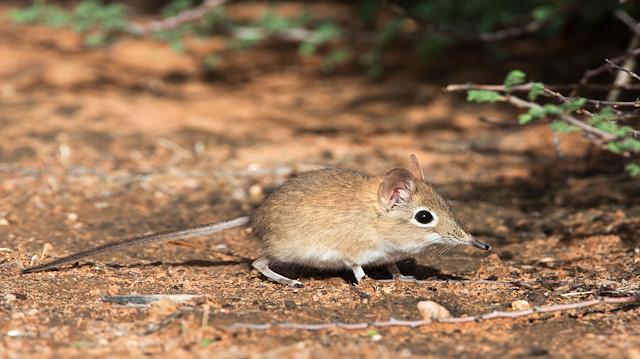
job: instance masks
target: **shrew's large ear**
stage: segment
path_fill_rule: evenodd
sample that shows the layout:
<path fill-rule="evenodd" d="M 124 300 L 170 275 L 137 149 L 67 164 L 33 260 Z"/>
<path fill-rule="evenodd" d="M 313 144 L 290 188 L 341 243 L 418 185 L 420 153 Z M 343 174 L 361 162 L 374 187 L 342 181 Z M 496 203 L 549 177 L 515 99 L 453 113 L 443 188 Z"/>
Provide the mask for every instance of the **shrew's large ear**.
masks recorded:
<path fill-rule="evenodd" d="M 415 192 L 415 182 L 414 175 L 407 170 L 397 168 L 389 171 L 379 186 L 378 191 L 379 200 L 388 211 L 393 209 L 394 206 L 401 202 L 405 202 L 411 199 L 411 198 Z"/>
<path fill-rule="evenodd" d="M 408 171 L 412 174 L 415 179 L 419 180 L 423 180 L 424 176 L 421 168 L 415 155 L 411 154 L 409 158 L 408 169 Z"/>

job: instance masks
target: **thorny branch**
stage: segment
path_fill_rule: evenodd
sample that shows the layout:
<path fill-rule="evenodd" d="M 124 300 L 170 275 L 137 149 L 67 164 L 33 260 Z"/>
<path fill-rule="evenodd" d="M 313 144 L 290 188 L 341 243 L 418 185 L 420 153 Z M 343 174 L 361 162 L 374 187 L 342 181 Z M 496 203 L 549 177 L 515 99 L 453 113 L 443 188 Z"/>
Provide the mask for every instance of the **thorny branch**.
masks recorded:
<path fill-rule="evenodd" d="M 634 72 L 616 64 L 607 59 L 604 60 L 612 67 L 617 70 L 622 71 L 626 73 L 632 77 L 638 80 L 640 80 L 640 76 L 639 76 Z"/>
<path fill-rule="evenodd" d="M 558 98 L 564 101 L 572 99 L 562 95 L 555 91 L 563 89 L 576 89 L 580 88 L 585 89 L 596 89 L 607 90 L 615 88 L 626 89 L 640 89 L 640 87 L 636 88 L 631 85 L 623 86 L 595 85 L 590 85 L 580 86 L 576 84 L 570 85 L 545 85 L 545 95 Z M 445 91 L 450 92 L 465 91 L 477 89 L 496 91 L 505 91 L 504 85 L 485 85 L 469 83 L 465 84 L 454 84 L 448 85 L 445 89 Z M 615 108 L 620 107 L 633 107 L 640 108 L 640 101 L 608 101 L 584 98 L 587 102 L 596 106 L 596 107 L 611 106 Z M 534 84 L 533 81 L 525 84 L 513 86 L 511 90 L 513 92 L 526 92 L 530 90 Z"/>
<path fill-rule="evenodd" d="M 604 142 L 612 141 L 616 139 L 616 136 L 610 133 L 603 131 L 588 124 L 568 114 L 559 114 L 554 116 L 572 125 L 579 127 L 586 133 L 594 136 Z M 543 110 L 542 106 L 536 103 L 529 102 L 511 94 L 509 96 L 505 96 L 504 100 L 518 107 L 530 108 Z M 445 89 L 448 91 L 459 91 L 477 88 L 487 89 L 492 86 L 461 85 L 450 85 Z M 504 86 L 497 86 L 495 90 L 500 90 L 504 91 Z"/>
<path fill-rule="evenodd" d="M 593 70 L 586 71 L 579 83 L 582 86 L 586 85 L 591 78 L 609 69 L 609 65 L 613 66 L 626 60 L 637 57 L 640 53 L 640 48 L 636 48 L 635 50 L 630 50 L 625 54 L 617 57 L 610 60 L 606 60 L 607 63 L 600 66 Z M 636 37 L 640 37 L 640 27 L 637 22 L 627 13 L 621 10 L 617 10 L 615 14 L 617 18 L 627 25 Z M 569 97 L 575 97 L 578 93 L 578 87 L 570 93 Z M 617 68 L 628 73 L 627 70 L 622 67 Z M 635 45 L 634 41 L 631 43 Z"/>
<path fill-rule="evenodd" d="M 593 77 L 601 73 L 610 69 L 610 64 L 606 63 L 594 69 L 586 71 L 583 77 L 579 82 L 579 84 L 581 87 L 586 85 L 589 80 Z M 640 53 L 640 48 L 636 48 L 636 49 L 629 52 L 620 56 L 610 59 L 610 61 L 614 63 L 618 63 L 632 57 L 637 57 Z M 569 97 L 573 97 L 577 95 L 579 86 L 570 93 Z"/>
<path fill-rule="evenodd" d="M 226 327 L 231 330 L 246 328 L 244 329 L 263 330 L 274 328 L 285 329 L 308 330 L 317 330 L 337 328 L 350 330 L 361 329 L 365 329 L 369 327 L 378 327 L 401 326 L 414 328 L 434 323 L 447 323 L 452 324 L 496 319 L 501 318 L 518 318 L 540 313 L 547 313 L 577 309 L 581 309 L 603 304 L 631 304 L 638 305 L 640 301 L 640 295 L 636 295 L 624 297 L 602 297 L 586 301 L 564 304 L 555 304 L 544 307 L 537 306 L 531 309 L 516 311 L 495 311 L 476 316 L 455 317 L 438 319 L 406 320 L 399 320 L 391 318 L 387 321 L 383 321 L 368 323 L 344 323 L 340 322 L 313 324 L 291 323 L 288 322 L 269 324 L 235 323 Z"/>
<path fill-rule="evenodd" d="M 555 116 L 570 124 L 581 128 L 586 133 L 591 134 L 597 137 L 606 142 L 615 140 L 616 136 L 610 133 L 606 132 L 594 127 L 589 125 L 582 121 L 570 115 L 566 114 L 560 114 Z M 543 107 L 538 104 L 524 100 L 512 95 L 507 97 L 507 101 L 518 107 L 534 108 L 535 109 L 543 110 Z"/>

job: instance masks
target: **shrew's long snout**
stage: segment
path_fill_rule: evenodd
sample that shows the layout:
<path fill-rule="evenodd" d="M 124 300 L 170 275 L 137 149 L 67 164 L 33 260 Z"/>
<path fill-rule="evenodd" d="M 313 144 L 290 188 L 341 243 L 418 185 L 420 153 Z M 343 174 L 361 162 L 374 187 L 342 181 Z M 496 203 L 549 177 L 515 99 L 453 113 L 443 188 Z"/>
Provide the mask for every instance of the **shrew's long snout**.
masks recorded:
<path fill-rule="evenodd" d="M 467 243 L 470 245 L 483 250 L 487 250 L 491 247 L 490 246 L 486 244 L 479 241 L 473 237 L 471 237 L 468 241 Z"/>

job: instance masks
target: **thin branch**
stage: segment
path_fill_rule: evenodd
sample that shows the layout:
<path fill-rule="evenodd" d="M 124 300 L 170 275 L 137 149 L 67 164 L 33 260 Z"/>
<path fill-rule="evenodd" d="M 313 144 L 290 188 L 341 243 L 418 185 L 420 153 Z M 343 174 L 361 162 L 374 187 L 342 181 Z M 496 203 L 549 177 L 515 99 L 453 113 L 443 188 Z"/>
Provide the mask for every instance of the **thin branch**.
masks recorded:
<path fill-rule="evenodd" d="M 586 133 L 594 135 L 602 140 L 606 142 L 615 140 L 616 136 L 610 133 L 601 130 L 589 125 L 582 121 L 570 115 L 566 114 L 560 114 L 553 117 L 558 118 L 572 125 L 579 127 Z M 537 104 L 532 102 L 526 101 L 515 96 L 512 95 L 507 97 L 507 101 L 515 106 L 543 110 L 543 107 Z"/>
<path fill-rule="evenodd" d="M 284 329 L 307 330 L 313 330 L 332 329 L 337 328 L 349 330 L 365 329 L 371 327 L 380 327 L 401 326 L 414 328 L 430 324 L 434 322 L 452 324 L 496 319 L 501 318 L 508 318 L 512 319 L 529 316 L 535 314 L 581 309 L 604 304 L 629 304 L 636 305 L 640 304 L 640 295 L 636 295 L 624 297 L 602 297 L 586 301 L 564 304 L 555 304 L 544 307 L 537 306 L 531 309 L 516 311 L 495 311 L 477 316 L 453 317 L 449 318 L 412 320 L 399 320 L 392 318 L 386 321 L 381 321 L 369 323 L 364 322 L 360 323 L 346 323 L 340 322 L 309 324 L 284 322 L 286 323 L 263 324 L 241 323 L 234 323 L 225 328 L 229 330 L 242 329 L 265 330 L 275 328 Z"/>
<path fill-rule="evenodd" d="M 511 127 L 534 126 L 540 125 L 544 123 L 542 123 L 537 121 L 525 123 L 526 124 L 520 124 L 516 122 L 506 121 L 504 121 L 487 117 L 481 116 L 477 119 L 483 122 L 495 125 L 506 128 Z"/>
<path fill-rule="evenodd" d="M 615 108 L 624 107 L 633 107 L 640 108 L 640 101 L 627 102 L 613 101 L 609 101 L 590 99 L 585 98 L 586 102 L 596 106 L 598 108 L 605 106 L 611 106 Z M 545 95 L 559 99 L 560 101 L 567 102 L 574 100 L 574 99 L 564 96 L 558 92 L 552 90 L 545 87 L 544 92 Z"/>
<path fill-rule="evenodd" d="M 407 279 L 403 279 L 403 282 L 407 282 L 412 283 L 428 285 L 440 285 L 456 283 L 467 284 L 485 284 L 489 285 L 512 286 L 532 286 L 543 283 L 537 281 L 527 282 L 519 281 L 509 282 L 505 282 L 489 280 L 482 279 L 472 280 L 429 280 Z M 393 279 L 384 279 L 382 280 L 377 280 L 377 282 L 384 283 L 392 283 L 396 281 Z"/>
<path fill-rule="evenodd" d="M 524 24 L 520 26 L 511 27 L 503 29 L 493 32 L 487 32 L 478 34 L 478 39 L 489 42 L 490 41 L 494 41 L 503 40 L 511 38 L 519 37 L 523 35 L 533 33 L 537 31 L 550 21 L 554 17 L 550 16 L 543 20 L 534 20 L 528 23 Z"/>
<path fill-rule="evenodd" d="M 448 85 L 444 91 L 451 92 L 465 91 L 477 89 L 495 91 L 505 91 L 504 85 L 485 85 L 470 83 L 465 84 L 454 84 Z M 587 102 L 597 107 L 607 106 L 611 106 L 615 108 L 622 107 L 633 107 L 640 108 L 640 101 L 608 101 L 584 98 Z M 572 99 L 562 95 L 554 90 L 562 89 L 581 88 L 588 88 L 594 85 L 579 86 L 577 84 L 573 85 L 545 85 L 545 95 L 558 98 L 564 101 L 568 101 Z M 529 83 L 513 86 L 511 92 L 525 92 L 530 91 L 534 83 L 530 81 Z M 600 89 L 609 89 L 614 88 L 629 89 L 631 86 L 622 86 L 618 87 L 612 86 L 605 86 Z"/>
<path fill-rule="evenodd" d="M 640 80 L 640 76 L 639 76 L 634 72 L 616 64 L 607 59 L 604 60 L 613 68 L 617 70 L 622 71 L 626 73 L 630 76 L 638 80 Z"/>
<path fill-rule="evenodd" d="M 585 86 L 590 79 L 595 76 L 601 73 L 610 69 L 610 65 L 606 63 L 594 69 L 586 71 L 579 83 L 580 86 Z M 640 47 L 619 56 L 611 59 L 611 62 L 615 63 L 619 63 L 629 58 L 636 57 L 640 54 Z M 569 97 L 575 97 L 578 92 L 578 87 L 570 93 Z"/>
<path fill-rule="evenodd" d="M 172 17 L 165 19 L 151 22 L 144 25 L 134 24 L 130 24 L 127 29 L 127 32 L 137 36 L 142 36 L 161 31 L 172 30 L 186 23 L 199 21 L 213 8 L 229 1 L 227 0 L 207 0 L 195 8 L 186 10 Z"/>
<path fill-rule="evenodd" d="M 615 140 L 616 136 L 612 134 L 591 126 L 584 122 L 568 114 L 561 114 L 553 116 L 570 124 L 581 128 L 585 133 L 593 135 L 601 139 L 602 141 L 607 142 Z M 467 84 L 465 85 L 451 85 L 447 86 L 446 91 L 459 91 L 471 89 L 491 89 L 495 91 L 505 91 L 502 85 L 495 86 L 487 85 L 481 85 Z M 534 109 L 543 110 L 543 107 L 538 104 L 521 99 L 513 95 L 504 96 L 504 100 L 516 106 Z M 527 86 L 530 88 L 534 85 L 532 83 L 519 86 Z M 563 95 L 557 94 L 558 97 L 565 98 Z M 548 90 L 545 89 L 545 94 L 548 94 Z M 598 101 L 598 103 L 602 103 L 605 101 Z M 639 102 L 636 107 L 640 106 Z"/>

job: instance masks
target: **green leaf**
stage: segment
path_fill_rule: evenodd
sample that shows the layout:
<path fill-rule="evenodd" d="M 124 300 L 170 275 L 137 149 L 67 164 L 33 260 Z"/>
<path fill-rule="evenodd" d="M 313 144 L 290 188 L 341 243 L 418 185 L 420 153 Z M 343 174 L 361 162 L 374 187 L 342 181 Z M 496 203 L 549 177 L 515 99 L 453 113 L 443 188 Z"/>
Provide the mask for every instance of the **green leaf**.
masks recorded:
<path fill-rule="evenodd" d="M 582 130 L 578 127 L 573 125 L 569 125 L 569 124 L 563 121 L 554 121 L 549 125 L 552 131 L 557 132 L 563 133 L 576 132 Z"/>
<path fill-rule="evenodd" d="M 335 67 L 346 59 L 351 53 L 351 49 L 346 47 L 344 48 L 337 49 L 328 53 L 325 58 L 322 65 L 322 70 L 326 72 L 332 71 Z"/>
<path fill-rule="evenodd" d="M 207 13 L 203 19 L 204 26 L 211 27 L 216 24 L 223 23 L 227 20 L 227 17 L 224 6 L 215 6 Z"/>
<path fill-rule="evenodd" d="M 494 103 L 501 100 L 502 98 L 501 94 L 495 91 L 485 90 L 469 90 L 467 93 L 467 101 L 474 101 L 480 103 L 488 102 L 490 103 Z"/>
<path fill-rule="evenodd" d="M 640 163 L 629 163 L 625 165 L 625 169 L 631 176 L 636 177 L 639 175 L 640 175 Z"/>
<path fill-rule="evenodd" d="M 333 22 L 325 22 L 317 27 L 315 31 L 311 37 L 307 40 L 301 43 L 298 50 L 301 55 L 309 55 L 315 52 L 319 47 L 328 42 L 340 36 L 341 32 L 340 26 Z"/>
<path fill-rule="evenodd" d="M 216 53 L 213 53 L 206 56 L 203 61 L 203 66 L 207 69 L 212 69 L 218 66 L 221 60 L 222 59 L 220 55 Z"/>
<path fill-rule="evenodd" d="M 544 109 L 536 108 L 531 108 L 528 112 L 519 116 L 519 122 L 521 125 L 524 124 L 544 118 L 546 116 L 546 112 Z"/>
<path fill-rule="evenodd" d="M 552 6 L 548 6 L 544 5 L 543 6 L 539 6 L 533 9 L 531 13 L 532 18 L 533 18 L 538 21 L 545 21 L 550 17 L 556 13 L 556 8 Z"/>
<path fill-rule="evenodd" d="M 607 146 L 610 151 L 615 153 L 636 152 L 640 152 L 640 140 L 632 138 L 628 138 L 621 141 L 613 141 L 608 143 Z"/>
<path fill-rule="evenodd" d="M 379 78 L 382 74 L 384 69 L 383 64 L 383 52 L 377 48 L 373 48 L 360 56 L 360 62 L 366 66 L 366 70 L 369 77 L 374 78 Z"/>
<path fill-rule="evenodd" d="M 504 81 L 504 85 L 505 89 L 506 92 L 510 92 L 514 86 L 524 83 L 526 79 L 526 74 L 523 72 L 519 70 L 511 70 L 507 75 Z"/>
<path fill-rule="evenodd" d="M 612 134 L 618 137 L 624 137 L 629 135 L 635 130 L 631 127 L 618 125 L 615 121 L 608 120 L 607 118 L 612 118 L 613 114 L 612 110 L 606 111 L 602 111 L 589 120 L 590 124 L 595 127 L 601 130 Z M 611 111 L 611 116 L 609 112 L 609 111 Z"/>
<path fill-rule="evenodd" d="M 98 47 L 103 45 L 106 43 L 107 39 L 104 33 L 100 32 L 96 32 L 96 33 L 89 34 L 84 38 L 84 42 L 85 46 L 92 48 Z"/>
<path fill-rule="evenodd" d="M 263 14 L 261 18 L 257 21 L 257 25 L 261 27 L 265 31 L 269 33 L 278 33 L 293 27 L 293 24 L 291 20 L 281 17 L 277 16 L 273 10 L 270 6 Z"/>
<path fill-rule="evenodd" d="M 601 108 L 603 109 L 594 116 L 596 117 L 604 120 L 608 120 L 614 117 L 615 115 L 611 106 L 606 106 L 608 107 Z"/>
<path fill-rule="evenodd" d="M 247 37 L 249 38 L 244 38 L 230 39 L 227 43 L 227 45 L 230 49 L 235 50 L 245 50 L 254 46 L 260 43 L 262 39 L 252 38 Z"/>
<path fill-rule="evenodd" d="M 567 102 L 563 103 L 562 106 L 564 113 L 571 113 L 580 109 L 583 108 L 586 103 L 587 100 L 584 98 L 577 98 Z"/>
<path fill-rule="evenodd" d="M 623 146 L 621 146 L 620 142 L 615 142 L 615 141 L 607 144 L 607 146 L 608 150 L 614 153 L 619 154 L 625 152 Z"/>
<path fill-rule="evenodd" d="M 548 115 L 553 116 L 555 116 L 563 114 L 564 112 L 563 108 L 557 105 L 553 104 L 545 104 L 542 108 L 542 113 L 544 114 L 541 118 Z"/>
<path fill-rule="evenodd" d="M 402 18 L 396 18 L 387 24 L 378 32 L 377 37 L 377 41 L 379 46 L 384 46 L 391 42 L 396 36 L 400 31 L 403 20 Z"/>
<path fill-rule="evenodd" d="M 544 93 L 544 84 L 541 82 L 535 82 L 532 86 L 528 94 L 528 98 L 531 102 L 535 102 L 538 96 Z"/>
<path fill-rule="evenodd" d="M 193 6 L 193 0 L 174 0 L 165 6 L 162 10 L 162 12 L 165 18 L 171 17 L 176 15 Z"/>
<path fill-rule="evenodd" d="M 638 140 L 633 138 L 629 138 L 624 142 L 626 142 L 629 149 L 635 152 L 640 152 L 640 140 Z"/>
<path fill-rule="evenodd" d="M 42 0 L 35 0 L 32 6 L 24 9 L 18 9 L 10 10 L 9 16 L 14 23 L 19 24 L 43 24 L 56 27 L 67 25 L 70 19 L 69 13 L 59 6 L 46 4 L 46 1 Z"/>
<path fill-rule="evenodd" d="M 519 115 L 519 122 L 521 125 L 534 121 L 534 119 L 532 115 L 528 113 L 523 114 Z"/>

